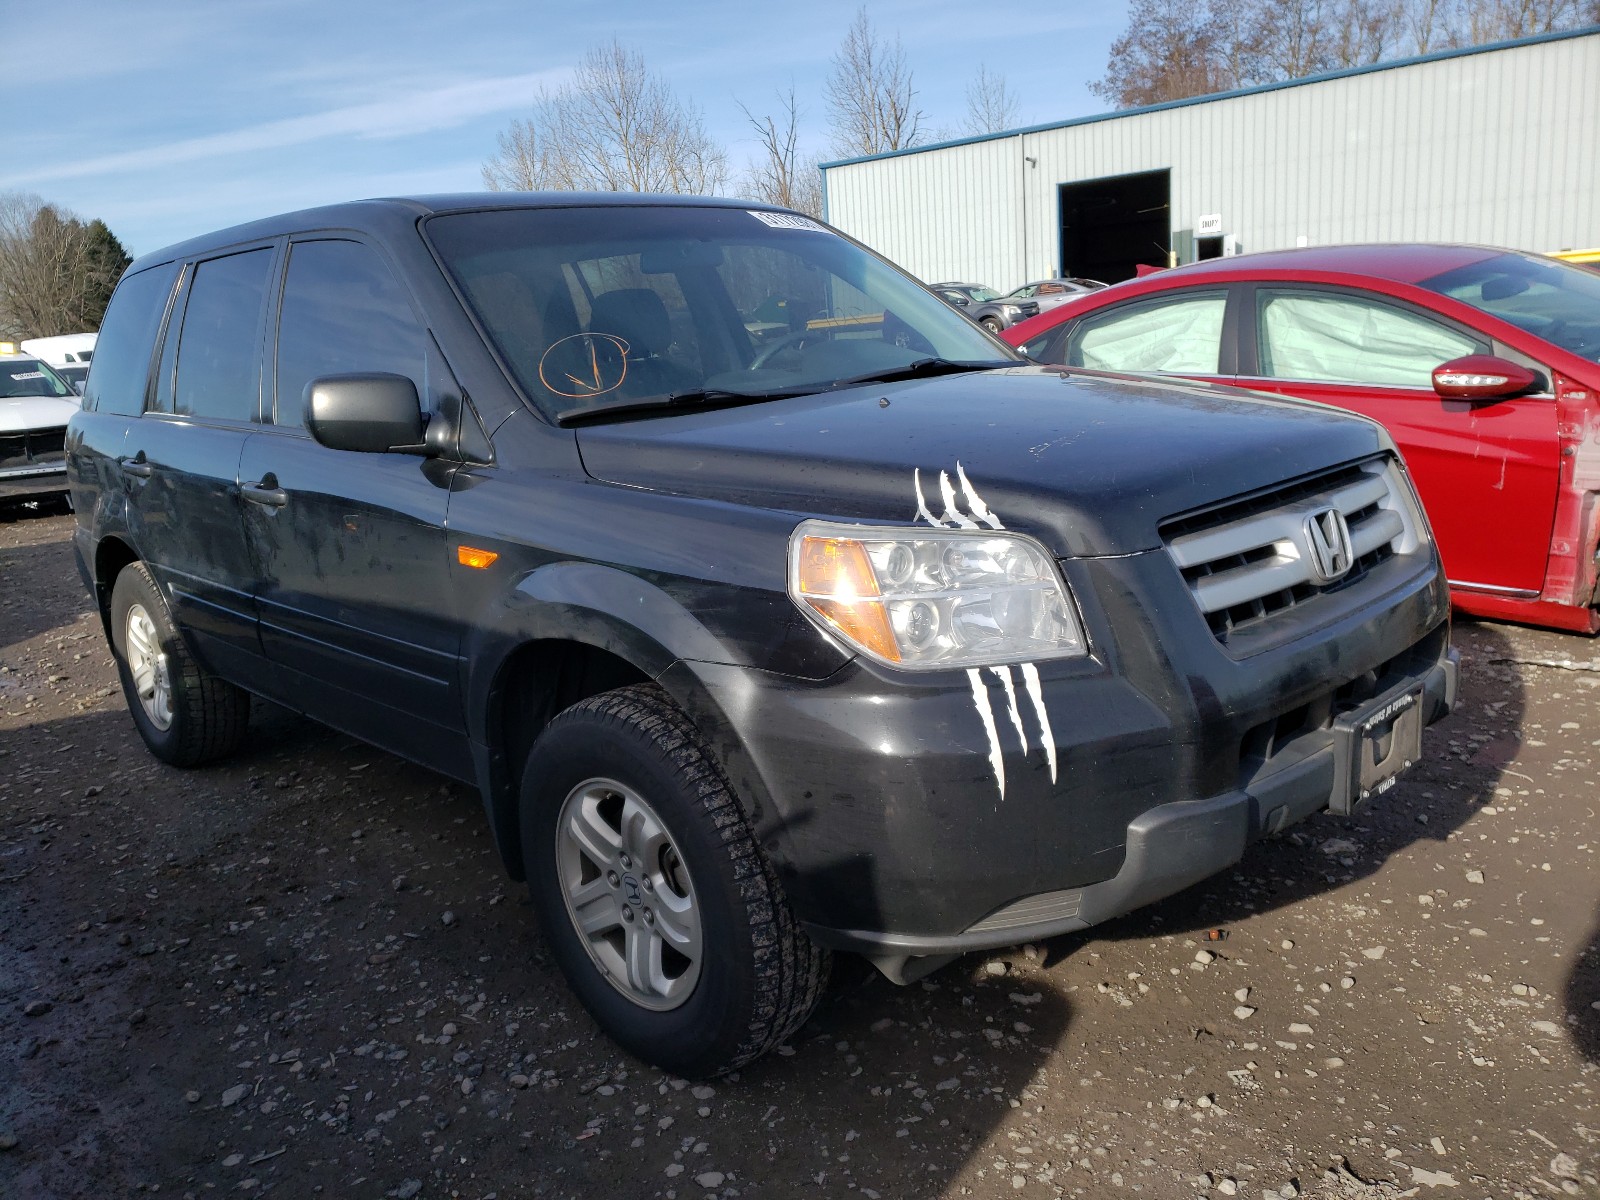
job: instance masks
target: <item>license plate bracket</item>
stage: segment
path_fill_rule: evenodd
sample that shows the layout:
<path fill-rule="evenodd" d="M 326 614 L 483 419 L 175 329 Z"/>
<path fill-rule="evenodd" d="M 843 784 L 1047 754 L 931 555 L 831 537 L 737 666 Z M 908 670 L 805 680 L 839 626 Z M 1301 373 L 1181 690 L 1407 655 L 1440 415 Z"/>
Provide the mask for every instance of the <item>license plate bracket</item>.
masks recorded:
<path fill-rule="evenodd" d="M 1350 815 L 1394 786 L 1400 774 L 1420 758 L 1424 691 L 1420 684 L 1390 692 L 1362 708 L 1334 720 L 1335 780 L 1328 811 L 1337 815 Z"/>

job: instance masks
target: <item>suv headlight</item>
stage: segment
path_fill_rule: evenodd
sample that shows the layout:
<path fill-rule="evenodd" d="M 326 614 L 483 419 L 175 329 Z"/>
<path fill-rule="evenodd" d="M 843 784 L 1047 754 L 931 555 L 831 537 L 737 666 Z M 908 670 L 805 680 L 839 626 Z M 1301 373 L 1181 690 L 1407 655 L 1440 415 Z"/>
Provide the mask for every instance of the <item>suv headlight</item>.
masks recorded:
<path fill-rule="evenodd" d="M 820 626 L 878 662 L 910 670 L 965 668 L 1087 654 L 1086 641 L 1068 590 L 1046 550 L 1030 537 L 1013 533 L 877 527 L 806 520 L 796 528 L 790 539 L 788 580 L 791 598 Z"/>

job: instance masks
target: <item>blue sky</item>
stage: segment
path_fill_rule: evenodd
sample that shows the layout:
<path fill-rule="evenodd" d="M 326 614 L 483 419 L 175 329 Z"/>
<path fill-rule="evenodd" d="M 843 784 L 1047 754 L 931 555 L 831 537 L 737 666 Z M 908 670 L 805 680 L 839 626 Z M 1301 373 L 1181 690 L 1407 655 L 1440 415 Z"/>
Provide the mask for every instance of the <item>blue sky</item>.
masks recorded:
<path fill-rule="evenodd" d="M 479 189 L 481 167 L 510 121 L 528 110 L 541 84 L 560 85 L 585 49 L 616 36 L 699 109 L 737 170 L 756 150 L 738 103 L 757 113 L 776 109 L 775 91 L 795 83 L 808 149 L 825 151 L 828 138 L 822 90 L 830 59 L 855 14 L 858 0 L 815 0 L 781 4 L 726 1 L 459 0 L 450 4 L 362 0 L 36 0 L 7 6 L 6 42 L 28 48 L 0 78 L 0 190 L 32 192 L 88 218 L 100 217 L 136 255 L 201 232 L 285 210 L 359 197 Z M 955 129 L 965 113 L 965 88 L 981 61 L 1006 76 L 1024 125 L 1103 111 L 1085 84 L 1103 74 L 1110 44 L 1125 23 L 1126 0 L 1057 0 L 1054 5 L 984 7 L 955 0 L 868 0 L 868 12 L 879 33 L 901 37 L 930 128 Z"/>

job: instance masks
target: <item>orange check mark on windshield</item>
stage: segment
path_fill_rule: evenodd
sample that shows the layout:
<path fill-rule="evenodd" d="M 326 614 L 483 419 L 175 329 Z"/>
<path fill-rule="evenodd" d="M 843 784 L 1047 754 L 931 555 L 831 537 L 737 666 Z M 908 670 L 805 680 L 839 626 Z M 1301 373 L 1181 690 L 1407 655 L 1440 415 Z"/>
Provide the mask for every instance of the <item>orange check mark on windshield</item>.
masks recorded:
<path fill-rule="evenodd" d="M 604 387 L 594 345 L 592 341 L 588 345 L 591 361 L 592 381 L 581 379 L 569 373 L 565 376 L 576 386 L 598 392 Z"/>

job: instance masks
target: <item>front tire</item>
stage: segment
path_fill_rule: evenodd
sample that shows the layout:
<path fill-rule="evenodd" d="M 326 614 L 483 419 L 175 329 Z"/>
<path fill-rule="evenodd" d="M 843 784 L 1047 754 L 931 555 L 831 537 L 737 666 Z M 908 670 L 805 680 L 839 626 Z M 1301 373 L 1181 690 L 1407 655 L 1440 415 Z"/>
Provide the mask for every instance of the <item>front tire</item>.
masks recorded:
<path fill-rule="evenodd" d="M 1001 333 L 1004 328 L 1004 326 L 998 318 L 990 316 L 986 316 L 981 319 L 980 323 L 991 333 L 997 335 Z"/>
<path fill-rule="evenodd" d="M 249 693 L 209 673 L 194 657 L 178 632 L 161 592 L 144 563 L 132 562 L 119 573 L 112 590 L 110 614 L 111 644 L 124 694 L 138 731 L 154 757 L 175 766 L 190 767 L 223 757 L 238 747 L 247 729 L 250 701 Z"/>
<path fill-rule="evenodd" d="M 534 744 L 523 775 L 520 827 L 531 892 L 553 954 L 577 996 L 605 1032 L 633 1055 L 677 1074 L 699 1078 L 723 1074 L 772 1050 L 802 1026 L 823 993 L 830 956 L 802 932 L 725 779 L 690 722 L 656 685 L 635 685 L 594 696 L 558 714 Z"/>

